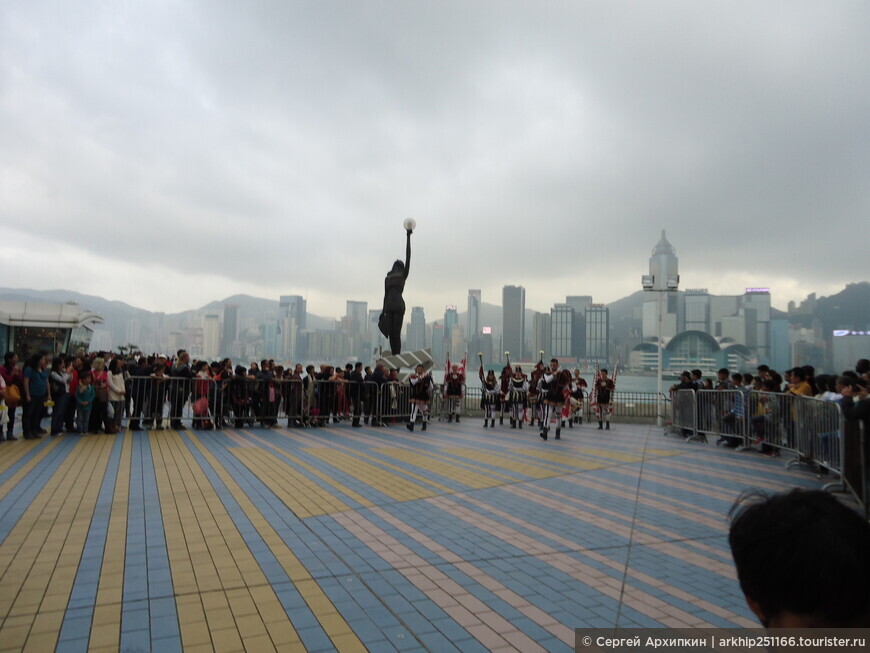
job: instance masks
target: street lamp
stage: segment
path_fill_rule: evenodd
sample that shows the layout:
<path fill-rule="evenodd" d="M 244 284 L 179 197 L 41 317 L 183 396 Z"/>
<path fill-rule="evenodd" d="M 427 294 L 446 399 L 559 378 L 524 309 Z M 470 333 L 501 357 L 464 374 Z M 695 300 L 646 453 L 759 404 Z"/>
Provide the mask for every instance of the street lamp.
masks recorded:
<path fill-rule="evenodd" d="M 663 395 L 662 384 L 662 332 L 663 310 L 662 304 L 664 293 L 677 291 L 679 282 L 679 275 L 668 275 L 664 284 L 653 275 L 642 275 L 642 286 L 644 291 L 658 293 L 657 330 L 657 427 L 663 427 L 663 414 L 662 399 Z"/>

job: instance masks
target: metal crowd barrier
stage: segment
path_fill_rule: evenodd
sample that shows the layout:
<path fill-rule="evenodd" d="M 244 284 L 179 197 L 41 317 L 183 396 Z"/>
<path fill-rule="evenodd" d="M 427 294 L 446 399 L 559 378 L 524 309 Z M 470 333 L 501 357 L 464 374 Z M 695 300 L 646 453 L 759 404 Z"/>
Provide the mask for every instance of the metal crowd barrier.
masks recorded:
<path fill-rule="evenodd" d="M 699 404 L 696 391 L 689 389 L 671 391 L 671 418 L 670 431 L 684 438 L 688 441 L 707 441 L 705 433 L 699 430 L 698 425 Z"/>

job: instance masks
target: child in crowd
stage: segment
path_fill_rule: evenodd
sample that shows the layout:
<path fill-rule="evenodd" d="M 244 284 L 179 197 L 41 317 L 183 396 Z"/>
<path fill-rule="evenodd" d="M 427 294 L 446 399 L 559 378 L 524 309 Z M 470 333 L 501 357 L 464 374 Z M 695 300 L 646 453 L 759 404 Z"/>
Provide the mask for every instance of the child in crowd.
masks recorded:
<path fill-rule="evenodd" d="M 95 397 L 95 390 L 91 383 L 92 377 L 90 372 L 81 372 L 79 379 L 79 384 L 76 393 L 77 419 L 79 433 L 84 434 L 88 432 L 89 421 Z"/>

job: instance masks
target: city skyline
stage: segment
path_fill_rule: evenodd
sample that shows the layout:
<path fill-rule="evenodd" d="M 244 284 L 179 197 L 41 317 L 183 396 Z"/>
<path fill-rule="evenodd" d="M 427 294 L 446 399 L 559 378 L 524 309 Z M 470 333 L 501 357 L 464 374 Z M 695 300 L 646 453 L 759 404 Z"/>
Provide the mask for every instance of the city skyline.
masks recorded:
<path fill-rule="evenodd" d="M 530 305 L 542 311 L 578 292 L 609 304 L 637 290 L 651 242 L 665 228 L 680 253 L 683 280 L 724 296 L 755 286 L 771 287 L 777 308 L 813 293 L 831 294 L 856 279 L 845 276 L 864 255 L 863 239 L 853 237 L 868 213 L 870 71 L 864 62 L 870 26 L 866 3 L 729 3 L 712 7 L 679 0 L 665 4 L 611 3 L 387 3 L 175 4 L 100 3 L 84 5 L 48 0 L 38 3 L 7 3 L 0 25 L 0 170 L 3 284 L 23 288 L 69 288 L 171 314 L 240 293 L 259 297 L 302 296 L 312 314 L 340 316 L 348 299 L 380 307 L 385 273 L 404 252 L 403 219 L 417 220 L 406 302 L 436 316 L 448 303 L 466 307 L 466 289 L 472 286 L 492 301 L 505 285 L 523 285 Z M 52 264 L 26 265 L 36 252 Z"/>

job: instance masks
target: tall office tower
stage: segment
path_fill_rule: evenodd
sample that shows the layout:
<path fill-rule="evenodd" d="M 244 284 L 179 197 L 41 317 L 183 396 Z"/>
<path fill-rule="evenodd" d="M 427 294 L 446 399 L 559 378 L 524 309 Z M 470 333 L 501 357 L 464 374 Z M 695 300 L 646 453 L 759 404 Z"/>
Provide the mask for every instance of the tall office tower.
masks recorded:
<path fill-rule="evenodd" d="M 586 348 L 585 357 L 591 361 L 596 361 L 606 365 L 609 358 L 609 309 L 603 304 L 590 304 L 586 312 Z"/>
<path fill-rule="evenodd" d="M 643 337 L 655 339 L 658 327 L 658 319 L 659 301 L 662 301 L 662 337 L 669 338 L 674 336 L 680 331 L 680 307 L 679 296 L 676 291 L 667 291 L 669 278 L 679 277 L 678 260 L 674 248 L 667 239 L 663 229 L 662 237 L 653 250 L 649 262 L 649 274 L 654 276 L 653 289 L 665 293 L 653 292 L 645 293 L 643 308 Z M 587 351 L 587 357 L 592 355 Z"/>
<path fill-rule="evenodd" d="M 378 328 L 378 324 L 381 313 L 381 309 L 370 309 L 368 312 L 368 344 L 369 356 L 360 358 L 367 361 L 369 357 L 373 358 L 377 358 L 381 349 L 389 349 L 388 343 Z"/>
<path fill-rule="evenodd" d="M 369 327 L 369 323 L 367 318 L 368 314 L 368 303 L 361 301 L 354 301 L 348 300 L 346 303 L 346 315 L 350 320 L 350 335 L 354 336 L 365 333 Z"/>
<path fill-rule="evenodd" d="M 233 345 L 238 339 L 238 304 L 225 304 L 224 306 L 221 351 L 225 356 L 230 356 L 233 351 Z"/>
<path fill-rule="evenodd" d="M 573 355 L 579 361 L 586 357 L 586 308 L 594 302 L 592 296 L 566 296 L 566 303 L 574 308 L 573 339 Z"/>
<path fill-rule="evenodd" d="M 444 349 L 445 355 L 449 353 L 451 355 L 451 359 L 455 358 L 455 353 L 453 350 L 453 334 L 454 328 L 459 324 L 457 307 L 453 305 L 448 305 L 445 307 L 443 336 L 444 342 Z"/>
<path fill-rule="evenodd" d="M 202 352 L 203 358 L 207 361 L 214 361 L 219 357 L 220 349 L 220 316 L 216 313 L 205 314 L 203 321 L 203 347 Z"/>
<path fill-rule="evenodd" d="M 296 326 L 300 329 L 306 329 L 306 300 L 300 296 L 281 296 L 279 302 L 280 312 L 283 317 L 294 317 L 296 320 Z"/>
<path fill-rule="evenodd" d="M 467 321 L 466 328 L 466 339 L 469 344 L 470 350 L 478 351 L 477 341 L 481 334 L 480 316 L 481 296 L 481 290 L 477 289 L 469 289 L 468 294 Z"/>
<path fill-rule="evenodd" d="M 700 331 L 712 335 L 711 328 L 711 307 L 710 296 L 707 289 L 687 289 L 684 296 L 685 310 L 685 331 Z"/>
<path fill-rule="evenodd" d="M 446 360 L 445 351 L 445 334 L 444 325 L 438 322 L 435 322 L 432 327 L 432 356 L 435 363 L 435 367 L 439 369 L 442 362 Z"/>
<path fill-rule="evenodd" d="M 536 312 L 533 317 L 532 328 L 532 351 L 530 355 L 531 359 L 535 361 L 539 360 L 541 350 L 546 358 L 551 355 L 548 353 L 552 351 L 551 338 L 551 316 L 546 313 Z"/>
<path fill-rule="evenodd" d="M 411 319 L 407 334 L 407 342 L 406 349 L 412 351 L 424 349 L 426 345 L 426 327 L 425 316 L 423 307 L 412 307 Z"/>
<path fill-rule="evenodd" d="M 573 349 L 574 340 L 573 335 L 575 316 L 575 311 L 573 307 L 566 303 L 564 304 L 555 304 L 550 313 L 551 330 L 550 349 L 545 355 L 561 359 L 575 356 Z"/>
<path fill-rule="evenodd" d="M 521 286 L 515 286 L 505 285 L 503 289 L 502 305 L 503 309 L 503 345 L 505 350 L 510 352 L 512 360 L 517 361 L 524 359 L 525 323 L 525 288 Z"/>
<path fill-rule="evenodd" d="M 745 322 L 746 340 L 743 344 L 757 352 L 760 361 L 769 361 L 771 357 L 771 307 L 770 292 L 768 288 L 747 288 L 743 297 L 742 305 Z"/>

